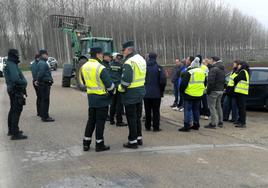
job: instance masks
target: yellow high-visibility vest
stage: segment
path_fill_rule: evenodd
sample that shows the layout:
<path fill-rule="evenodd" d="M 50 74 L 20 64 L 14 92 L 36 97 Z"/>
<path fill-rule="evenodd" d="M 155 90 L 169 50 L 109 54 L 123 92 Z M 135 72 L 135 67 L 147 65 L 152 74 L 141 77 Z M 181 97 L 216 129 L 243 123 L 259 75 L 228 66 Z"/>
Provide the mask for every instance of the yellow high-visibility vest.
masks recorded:
<path fill-rule="evenodd" d="M 94 59 L 89 59 L 87 63 L 86 63 L 81 67 L 81 71 L 83 79 L 84 79 L 85 85 L 87 89 L 87 93 L 90 94 L 103 95 L 107 94 L 105 87 L 100 77 L 100 76 L 102 72 L 105 67 L 96 60 Z"/>
<path fill-rule="evenodd" d="M 244 71 L 245 71 L 246 77 L 246 81 L 244 80 L 239 81 L 235 88 L 235 93 L 239 93 L 241 94 L 248 95 L 249 93 L 249 75 L 247 71 L 245 70 L 241 70 Z"/>
<path fill-rule="evenodd" d="M 235 72 L 234 72 L 230 75 L 228 85 L 226 86 L 233 87 L 234 85 L 234 79 L 239 75 Z"/>
<path fill-rule="evenodd" d="M 144 86 L 146 73 L 146 62 L 143 57 L 138 54 L 135 55 L 127 60 L 125 63 L 126 64 L 130 65 L 133 71 L 133 79 L 131 83 L 128 88 L 135 88 L 139 87 Z"/>
<path fill-rule="evenodd" d="M 204 71 L 206 76 L 208 76 L 209 70 L 207 66 L 203 64 L 202 64 L 200 68 Z"/>
<path fill-rule="evenodd" d="M 199 97 L 203 96 L 205 88 L 205 80 L 206 76 L 204 72 L 201 68 L 193 68 L 195 69 L 191 69 L 188 71 L 191 75 L 191 77 L 189 81 L 188 86 L 185 91 L 185 93 L 193 97 Z"/>

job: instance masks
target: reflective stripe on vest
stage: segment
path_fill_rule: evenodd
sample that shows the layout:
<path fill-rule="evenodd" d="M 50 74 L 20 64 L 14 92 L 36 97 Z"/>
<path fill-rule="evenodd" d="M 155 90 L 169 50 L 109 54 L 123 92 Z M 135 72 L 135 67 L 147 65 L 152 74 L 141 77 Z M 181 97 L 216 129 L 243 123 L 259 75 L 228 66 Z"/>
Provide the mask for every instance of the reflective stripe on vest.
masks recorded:
<path fill-rule="evenodd" d="M 234 73 L 231 74 L 229 78 L 229 81 L 227 86 L 233 87 L 234 85 L 234 80 L 238 75 L 238 74 L 234 72 Z"/>
<path fill-rule="evenodd" d="M 185 93 L 193 97 L 199 97 L 203 96 L 205 88 L 205 86 L 204 84 L 206 76 L 204 72 L 201 68 L 195 68 L 188 71 L 191 75 L 191 77 L 189 81 L 188 85 L 185 91 Z"/>
<path fill-rule="evenodd" d="M 82 74 L 84 79 L 88 94 L 93 94 L 102 95 L 106 94 L 105 86 L 100 78 L 101 73 L 102 71 L 105 67 L 98 62 L 97 60 L 93 59 L 89 59 L 87 63 L 82 66 Z"/>
<path fill-rule="evenodd" d="M 247 71 L 245 70 L 241 70 L 244 71 L 245 71 L 246 77 L 246 81 L 244 80 L 239 81 L 235 88 L 235 93 L 239 93 L 241 94 L 248 95 L 249 91 L 249 75 Z"/>
<path fill-rule="evenodd" d="M 139 87 L 144 86 L 146 73 L 146 62 L 143 57 L 138 54 L 135 55 L 127 60 L 125 63 L 126 64 L 130 65 L 133 71 L 133 77 L 132 81 L 129 86 L 128 88 L 135 88 Z M 122 84 L 125 81 L 121 81 Z M 130 83 L 128 83 L 123 84 L 126 85 Z"/>

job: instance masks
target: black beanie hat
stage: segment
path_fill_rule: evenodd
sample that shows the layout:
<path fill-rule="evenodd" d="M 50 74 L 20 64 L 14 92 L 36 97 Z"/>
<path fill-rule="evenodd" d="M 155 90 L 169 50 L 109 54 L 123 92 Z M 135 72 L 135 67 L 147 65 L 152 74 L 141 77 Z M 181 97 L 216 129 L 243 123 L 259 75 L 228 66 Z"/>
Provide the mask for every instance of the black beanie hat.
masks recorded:
<path fill-rule="evenodd" d="M 47 54 L 48 56 L 48 53 L 46 49 L 41 49 L 40 51 L 39 49 L 39 54 L 40 56 L 44 54 Z"/>
<path fill-rule="evenodd" d="M 18 58 L 19 57 L 19 53 L 17 49 L 10 49 L 8 52 L 8 57 L 17 57 Z"/>

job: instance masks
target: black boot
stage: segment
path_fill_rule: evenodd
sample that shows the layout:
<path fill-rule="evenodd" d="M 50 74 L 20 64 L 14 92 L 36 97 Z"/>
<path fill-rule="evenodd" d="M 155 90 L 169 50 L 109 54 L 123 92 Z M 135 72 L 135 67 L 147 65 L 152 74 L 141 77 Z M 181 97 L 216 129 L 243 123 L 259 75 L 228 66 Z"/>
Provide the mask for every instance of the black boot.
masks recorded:
<path fill-rule="evenodd" d="M 13 140 L 21 140 L 29 138 L 25 135 L 18 133 L 20 134 L 14 135 L 12 135 L 10 139 Z"/>
<path fill-rule="evenodd" d="M 83 140 L 83 150 L 85 151 L 89 151 L 90 149 L 91 140 Z"/>
<path fill-rule="evenodd" d="M 104 145 L 104 141 L 103 141 L 99 143 L 96 142 L 96 147 L 95 148 L 96 152 L 100 152 L 110 150 L 110 146 L 108 146 Z"/>
<path fill-rule="evenodd" d="M 137 142 L 138 145 L 142 146 L 143 144 L 143 140 L 142 139 L 138 139 Z"/>
<path fill-rule="evenodd" d="M 11 134 L 10 130 L 7 134 L 7 136 L 12 136 L 12 132 Z M 23 131 L 19 131 L 19 134 L 23 134 Z"/>
<path fill-rule="evenodd" d="M 199 130 L 200 126 L 199 124 L 195 124 L 189 129 L 198 130 Z"/>
<path fill-rule="evenodd" d="M 128 142 L 124 144 L 123 143 L 123 147 L 130 149 L 137 149 L 138 147 L 138 143 L 135 143 L 131 144 Z"/>
<path fill-rule="evenodd" d="M 186 128 L 184 127 L 178 130 L 180 132 L 190 132 L 190 128 Z"/>

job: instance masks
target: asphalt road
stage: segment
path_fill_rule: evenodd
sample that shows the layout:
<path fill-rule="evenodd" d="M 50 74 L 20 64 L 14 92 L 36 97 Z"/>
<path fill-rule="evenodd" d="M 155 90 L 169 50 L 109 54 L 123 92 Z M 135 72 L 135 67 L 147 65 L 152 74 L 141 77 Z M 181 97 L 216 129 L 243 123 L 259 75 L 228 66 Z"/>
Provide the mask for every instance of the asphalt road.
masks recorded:
<path fill-rule="evenodd" d="M 0 188 L 60 188 L 64 187 L 71 188 L 97 187 L 108 188 L 138 187 L 161 188 L 193 188 L 243 188 L 268 187 L 268 119 L 267 112 L 249 112 L 248 128 L 244 130 L 236 129 L 230 124 L 226 124 L 224 129 L 210 130 L 203 129 L 189 133 L 180 133 L 176 130 L 182 124 L 182 114 L 178 112 L 172 112 L 168 106 L 173 97 L 166 96 L 163 101 L 161 126 L 163 131 L 159 133 L 144 132 L 144 146 L 135 151 L 123 149 L 122 144 L 127 141 L 127 127 L 119 128 L 106 124 L 105 140 L 111 147 L 111 151 L 100 153 L 95 153 L 94 146 L 90 152 L 83 152 L 81 147 L 84 130 L 87 119 L 87 99 L 85 94 L 73 88 L 61 88 L 61 72 L 54 72 L 55 83 L 51 92 L 51 116 L 57 120 L 53 123 L 44 123 L 36 116 L 35 101 L 35 95 L 31 83 L 30 74 L 26 73 L 29 82 L 27 103 L 22 114 L 20 124 L 21 129 L 29 136 L 29 140 L 19 141 L 10 141 L 6 135 L 7 131 L 7 115 L 9 108 L 9 102 L 3 78 L 0 79 Z M 208 122 L 202 121 L 203 126 Z"/>

